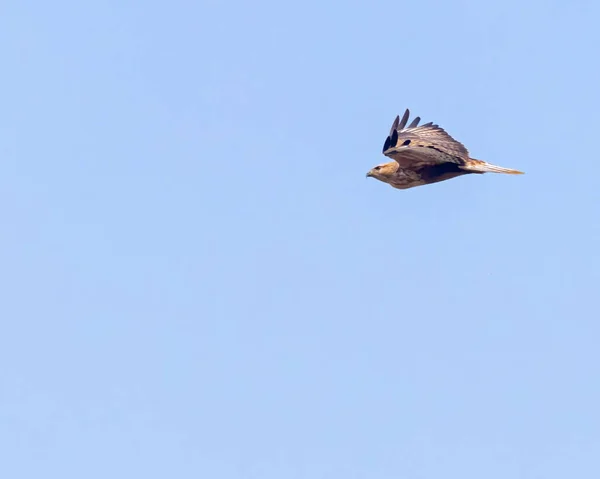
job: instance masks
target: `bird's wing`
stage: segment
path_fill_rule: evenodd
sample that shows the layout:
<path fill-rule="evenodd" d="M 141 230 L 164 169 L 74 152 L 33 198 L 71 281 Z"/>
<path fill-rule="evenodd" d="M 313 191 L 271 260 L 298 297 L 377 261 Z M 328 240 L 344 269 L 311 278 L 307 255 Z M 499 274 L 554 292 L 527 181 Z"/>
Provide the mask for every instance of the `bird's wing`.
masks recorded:
<path fill-rule="evenodd" d="M 383 154 L 400 163 L 401 167 L 414 167 L 452 162 L 458 164 L 464 164 L 469 158 L 469 153 L 463 144 L 455 140 L 442 128 L 432 122 L 418 126 L 420 120 L 418 116 L 406 127 L 410 114 L 408 108 L 401 119 L 397 115 L 383 148 Z"/>

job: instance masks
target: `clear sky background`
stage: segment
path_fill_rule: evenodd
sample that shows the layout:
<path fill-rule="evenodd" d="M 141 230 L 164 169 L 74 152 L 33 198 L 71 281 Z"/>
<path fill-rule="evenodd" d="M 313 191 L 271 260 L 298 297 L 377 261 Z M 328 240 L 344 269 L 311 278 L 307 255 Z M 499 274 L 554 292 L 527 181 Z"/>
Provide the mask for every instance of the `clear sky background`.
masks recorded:
<path fill-rule="evenodd" d="M 363 2 L 73 1 L 4 1 L 0 10 L 0 216 L 0 477 L 9 478 L 397 479 L 583 479 L 600 477 L 600 200 L 598 2 L 514 1 Z M 380 151 L 394 117 L 408 107 L 425 122 L 434 120 L 467 146 L 474 157 L 526 171 L 526 176 L 471 176 L 401 192 L 364 175 L 384 158 Z"/>

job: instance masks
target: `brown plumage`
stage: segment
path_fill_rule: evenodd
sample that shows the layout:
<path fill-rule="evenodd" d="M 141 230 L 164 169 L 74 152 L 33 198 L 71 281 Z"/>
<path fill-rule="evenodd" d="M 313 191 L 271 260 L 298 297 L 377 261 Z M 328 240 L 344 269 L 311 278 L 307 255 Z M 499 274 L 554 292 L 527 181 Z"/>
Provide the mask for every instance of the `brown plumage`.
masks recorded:
<path fill-rule="evenodd" d="M 467 174 L 482 174 L 488 172 L 511 174 L 524 174 L 519 171 L 490 164 L 483 161 L 471 158 L 467 149 L 459 142 L 454 139 L 443 129 L 432 122 L 418 126 L 421 117 L 417 117 L 406 127 L 410 114 L 408 108 L 402 118 L 397 116 L 383 147 L 383 154 L 395 161 L 378 165 L 367 173 L 367 177 L 372 177 L 389 184 L 393 187 L 400 189 L 405 189 L 443 181 Z"/>

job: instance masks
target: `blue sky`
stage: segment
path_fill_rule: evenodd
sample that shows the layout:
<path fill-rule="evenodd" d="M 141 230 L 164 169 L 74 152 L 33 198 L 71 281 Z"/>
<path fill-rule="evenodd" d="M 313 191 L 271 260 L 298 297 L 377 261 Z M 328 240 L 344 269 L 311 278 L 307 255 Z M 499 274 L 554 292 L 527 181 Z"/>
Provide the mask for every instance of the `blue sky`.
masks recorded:
<path fill-rule="evenodd" d="M 13 478 L 195 478 L 228 479 L 364 478 L 473 479 L 600 477 L 600 368 L 598 296 L 600 292 L 600 161 L 596 149 L 599 107 L 598 2 L 321 2 L 59 1 L 51 2 L 4 2 L 0 21 L 1 86 L 0 131 L 1 299 L 0 362 L 0 476 Z M 442 126 L 468 147 L 473 157 L 526 171 L 526 176 L 471 176 L 401 192 L 364 175 L 384 159 L 380 150 L 394 117 L 407 109 Z"/>

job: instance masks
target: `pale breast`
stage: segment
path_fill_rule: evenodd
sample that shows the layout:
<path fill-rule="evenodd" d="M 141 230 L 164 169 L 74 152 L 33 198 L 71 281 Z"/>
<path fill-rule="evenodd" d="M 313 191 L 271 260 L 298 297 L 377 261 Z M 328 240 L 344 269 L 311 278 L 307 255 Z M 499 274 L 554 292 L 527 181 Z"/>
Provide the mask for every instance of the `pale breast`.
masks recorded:
<path fill-rule="evenodd" d="M 390 185 L 398 189 L 406 189 L 414 187 L 423 185 L 425 183 L 420 175 L 413 170 L 399 168 L 391 179 Z"/>

